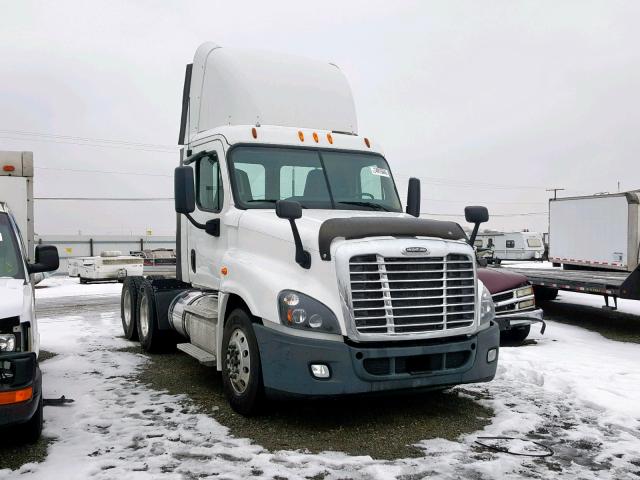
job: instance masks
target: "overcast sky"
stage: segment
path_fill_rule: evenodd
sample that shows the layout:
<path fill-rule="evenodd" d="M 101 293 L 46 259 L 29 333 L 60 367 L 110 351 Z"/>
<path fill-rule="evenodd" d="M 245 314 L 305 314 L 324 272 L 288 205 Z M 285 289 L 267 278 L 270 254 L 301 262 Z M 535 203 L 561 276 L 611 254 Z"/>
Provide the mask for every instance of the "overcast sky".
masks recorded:
<path fill-rule="evenodd" d="M 434 214 L 461 214 L 466 204 L 484 204 L 490 208 L 492 228 L 546 230 L 547 188 L 565 187 L 563 194 L 584 194 L 621 189 L 640 189 L 640 2 L 533 1 L 307 2 L 68 1 L 42 2 L 0 0 L 0 150 L 34 150 L 37 197 L 171 197 L 172 172 L 179 158 L 171 149 L 177 140 L 184 68 L 200 43 L 210 40 L 224 46 L 253 47 L 302 55 L 335 63 L 346 73 L 355 94 L 360 133 L 381 142 L 404 197 L 409 174 L 422 178 L 422 210 Z M 43 200 L 36 202 L 37 233 L 140 233 L 171 234 L 175 221 L 171 202 L 66 202 Z M 115 140 L 129 143 L 87 142 L 79 138 Z M 24 135 L 27 131 L 51 136 Z"/>

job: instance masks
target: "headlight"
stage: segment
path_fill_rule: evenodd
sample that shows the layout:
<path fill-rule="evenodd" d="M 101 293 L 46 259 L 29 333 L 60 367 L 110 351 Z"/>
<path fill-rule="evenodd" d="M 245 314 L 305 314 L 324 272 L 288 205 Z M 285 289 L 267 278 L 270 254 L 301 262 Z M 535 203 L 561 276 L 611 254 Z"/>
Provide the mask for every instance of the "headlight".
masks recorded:
<path fill-rule="evenodd" d="M 282 324 L 293 328 L 330 333 L 340 334 L 340 329 L 337 319 L 330 309 L 323 304 L 310 297 L 295 291 L 285 290 L 280 293 L 278 302 L 280 318 Z"/>
<path fill-rule="evenodd" d="M 533 295 L 533 290 L 532 286 L 529 285 L 518 289 L 516 291 L 516 296 L 517 298 L 521 298 L 527 296 Z"/>
<path fill-rule="evenodd" d="M 15 350 L 15 344 L 16 346 L 15 337 L 13 334 L 0 334 L 0 351 L 11 352 Z"/>
<path fill-rule="evenodd" d="M 495 315 L 495 307 L 490 293 L 486 286 L 483 286 L 483 290 L 481 298 L 480 317 L 480 326 L 485 325 L 494 319 Z"/>

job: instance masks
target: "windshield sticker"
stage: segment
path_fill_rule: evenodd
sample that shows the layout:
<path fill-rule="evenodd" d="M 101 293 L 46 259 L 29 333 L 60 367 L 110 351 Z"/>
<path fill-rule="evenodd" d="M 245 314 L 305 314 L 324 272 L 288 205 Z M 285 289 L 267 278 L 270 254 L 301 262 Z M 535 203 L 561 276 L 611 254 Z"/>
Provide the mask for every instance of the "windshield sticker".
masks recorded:
<path fill-rule="evenodd" d="M 386 169 L 375 166 L 370 167 L 370 168 L 373 175 L 385 177 L 389 178 L 390 176 L 389 171 Z"/>

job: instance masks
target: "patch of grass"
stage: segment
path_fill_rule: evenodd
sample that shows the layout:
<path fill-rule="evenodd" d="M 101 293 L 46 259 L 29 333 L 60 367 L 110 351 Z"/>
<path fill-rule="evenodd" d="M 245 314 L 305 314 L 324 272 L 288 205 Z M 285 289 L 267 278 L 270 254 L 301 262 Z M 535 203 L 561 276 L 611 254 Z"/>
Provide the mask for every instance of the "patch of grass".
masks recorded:
<path fill-rule="evenodd" d="M 47 449 L 49 445 L 54 439 L 42 436 L 35 444 L 16 444 L 11 442 L 15 437 L 10 430 L 2 431 L 2 437 L 0 440 L 0 469 L 7 468 L 12 470 L 16 470 L 26 463 L 39 462 L 44 460 L 47 454 Z"/>
<path fill-rule="evenodd" d="M 601 334 L 608 339 L 625 342 L 640 343 L 640 317 L 619 311 L 606 310 L 591 306 L 563 303 L 551 301 L 539 304 L 544 311 L 545 317 L 551 320 L 582 327 Z"/>
<path fill-rule="evenodd" d="M 221 375 L 213 369 L 201 366 L 198 362 L 185 354 L 177 352 L 150 356 L 151 360 L 139 374 L 139 380 L 153 388 L 165 390 L 173 394 L 186 394 L 201 411 L 211 415 L 222 424 L 228 427 L 234 436 L 249 438 L 269 450 L 300 449 L 312 452 L 339 451 L 354 455 L 368 455 L 378 459 L 392 459 L 423 456 L 423 450 L 413 445 L 425 439 L 440 438 L 454 440 L 462 434 L 476 431 L 489 423 L 493 412 L 469 398 L 450 391 L 385 396 L 381 397 L 362 396 L 323 400 L 273 401 L 261 416 L 248 418 L 235 413 L 229 406 L 223 394 Z M 139 348 L 133 353 L 142 352 Z"/>
<path fill-rule="evenodd" d="M 58 355 L 56 353 L 43 350 L 39 350 L 38 362 L 41 363 L 50 359 Z"/>

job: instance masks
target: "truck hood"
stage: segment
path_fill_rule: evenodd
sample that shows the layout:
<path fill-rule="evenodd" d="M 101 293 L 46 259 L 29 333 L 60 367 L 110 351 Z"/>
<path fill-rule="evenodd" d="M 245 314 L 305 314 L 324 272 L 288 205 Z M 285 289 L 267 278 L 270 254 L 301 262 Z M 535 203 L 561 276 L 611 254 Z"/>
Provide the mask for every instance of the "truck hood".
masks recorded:
<path fill-rule="evenodd" d="M 4 278 L 0 278 L 0 318 L 5 318 L 19 316 L 23 313 L 24 290 L 25 284 L 24 280 Z"/>
<path fill-rule="evenodd" d="M 478 268 L 477 271 L 478 277 L 487 288 L 492 295 L 501 292 L 515 289 L 528 283 L 527 277 L 521 274 L 504 269 L 482 268 Z"/>
<path fill-rule="evenodd" d="M 348 210 L 326 210 L 304 209 L 301 218 L 295 221 L 305 249 L 315 252 L 319 251 L 318 236 L 320 226 L 327 220 L 335 218 L 368 217 L 409 218 L 414 218 L 407 214 L 391 212 Z M 293 243 L 292 231 L 288 220 L 277 217 L 275 210 L 267 209 L 252 209 L 244 211 L 239 221 L 239 227 L 257 233 L 269 236 Z"/>

